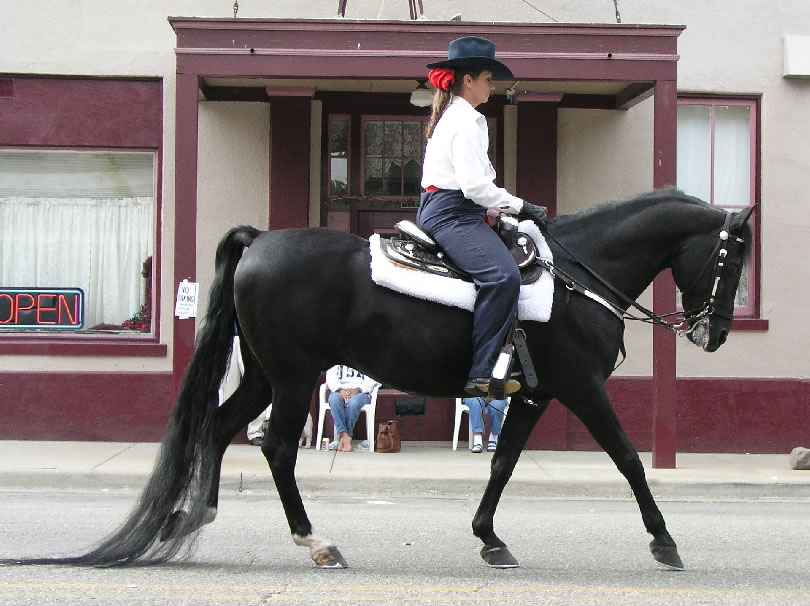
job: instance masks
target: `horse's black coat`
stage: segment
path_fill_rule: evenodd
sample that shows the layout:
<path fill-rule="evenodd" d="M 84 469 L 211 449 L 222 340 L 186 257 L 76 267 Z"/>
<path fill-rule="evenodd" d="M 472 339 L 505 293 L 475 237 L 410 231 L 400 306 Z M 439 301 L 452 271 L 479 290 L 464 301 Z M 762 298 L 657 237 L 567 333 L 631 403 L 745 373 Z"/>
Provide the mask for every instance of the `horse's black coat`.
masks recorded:
<path fill-rule="evenodd" d="M 294 229 L 264 232 L 241 226 L 228 232 L 219 245 L 207 314 L 153 473 L 138 505 L 121 528 L 90 553 L 73 558 L 32 559 L 21 562 L 105 565 L 158 561 L 173 556 L 216 508 L 221 459 L 233 437 L 264 409 L 272 394 L 273 408 L 262 450 L 268 461 L 294 538 L 309 537 L 312 529 L 293 477 L 298 443 L 319 373 L 337 363 L 348 364 L 384 383 L 415 394 L 453 397 L 462 395 L 472 352 L 470 340 L 472 313 L 419 300 L 376 286 L 370 278 L 368 241 L 329 229 Z M 540 383 L 535 393 L 514 395 L 492 463 L 490 479 L 473 522 L 473 532 L 485 543 L 481 555 L 492 565 L 510 564 L 511 556 L 492 528 L 495 508 L 529 435 L 552 397 L 557 399 L 577 415 L 627 479 L 635 495 L 657 560 L 675 567 L 681 566 L 675 545 L 647 485 L 642 464 L 618 421 L 603 385 L 615 366 L 624 326 L 610 311 L 582 296 L 568 296 L 565 288 L 556 288 L 552 319 L 547 323 L 523 322 Z M 547 229 L 568 249 L 632 299 L 638 298 L 661 270 L 670 267 L 683 292 L 684 308 L 700 307 L 710 289 L 713 272 L 700 272 L 716 244 L 726 213 L 674 190 L 661 190 L 553 220 Z M 216 391 L 225 372 L 235 317 L 239 324 L 246 373 L 237 391 L 219 408 Z M 624 309 L 628 306 L 608 293 L 551 241 L 557 265 Z M 712 315 L 705 349 L 712 352 L 724 341 L 732 320 Z M 749 211 L 736 215 L 729 231 L 750 243 Z M 731 306 L 743 258 L 728 258 L 735 265 L 732 279 L 718 293 Z M 317 563 L 325 552 L 312 550 Z"/>

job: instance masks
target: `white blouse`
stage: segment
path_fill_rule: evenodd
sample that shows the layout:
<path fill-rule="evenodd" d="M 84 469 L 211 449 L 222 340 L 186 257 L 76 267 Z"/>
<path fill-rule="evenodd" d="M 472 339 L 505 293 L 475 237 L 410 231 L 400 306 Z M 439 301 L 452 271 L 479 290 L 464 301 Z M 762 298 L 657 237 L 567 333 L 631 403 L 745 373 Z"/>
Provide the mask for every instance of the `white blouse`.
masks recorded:
<path fill-rule="evenodd" d="M 519 213 L 524 201 L 494 184 L 496 173 L 489 160 L 487 152 L 489 139 L 486 118 L 461 97 L 454 96 L 437 124 L 431 137 L 427 142 L 421 184 L 423 188 L 433 186 L 443 189 L 461 190 L 465 197 L 485 207 L 513 213 Z"/>

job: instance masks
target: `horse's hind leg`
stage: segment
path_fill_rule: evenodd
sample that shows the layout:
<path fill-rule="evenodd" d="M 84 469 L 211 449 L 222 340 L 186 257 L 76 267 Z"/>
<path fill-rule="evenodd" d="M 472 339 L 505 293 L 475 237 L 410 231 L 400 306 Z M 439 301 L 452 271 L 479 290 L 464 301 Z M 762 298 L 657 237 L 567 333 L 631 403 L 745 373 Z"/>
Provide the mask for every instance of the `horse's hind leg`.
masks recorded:
<path fill-rule="evenodd" d="M 242 351 L 244 363 L 244 373 L 239 385 L 232 395 L 217 408 L 211 430 L 211 437 L 216 454 L 215 460 L 211 468 L 205 471 L 206 485 L 201 485 L 198 496 L 205 499 L 206 507 L 200 526 L 213 522 L 217 513 L 222 459 L 227 448 L 238 432 L 263 411 L 271 401 L 272 390 L 263 372 L 250 351 L 246 348 Z M 184 521 L 188 514 L 184 509 L 178 509 L 169 516 L 161 531 L 160 540 L 165 541 L 170 538 L 177 538 L 179 529 L 183 527 Z M 182 534 L 189 534 L 198 528 L 185 528 Z"/>
<path fill-rule="evenodd" d="M 513 568 L 519 566 L 518 561 L 512 556 L 505 543 L 498 538 L 494 531 L 494 515 L 502 493 L 509 480 L 531 432 L 549 402 L 545 401 L 537 405 L 528 404 L 521 398 L 513 397 L 498 441 L 497 448 L 492 458 L 490 478 L 472 523 L 473 533 L 485 543 L 481 550 L 481 557 L 493 568 Z"/>
<path fill-rule="evenodd" d="M 580 419 L 598 443 L 610 457 L 618 469 L 627 480 L 633 492 L 640 510 L 645 528 L 653 537 L 649 547 L 656 561 L 675 569 L 683 569 L 683 564 L 677 550 L 676 544 L 668 531 L 663 517 L 652 495 L 647 483 L 643 465 L 635 449 L 622 428 L 604 388 L 600 386 L 590 398 L 576 403 L 565 403 Z"/>
<path fill-rule="evenodd" d="M 309 548 L 310 556 L 317 566 L 323 568 L 346 568 L 348 565 L 337 547 L 328 539 L 315 535 L 305 510 L 294 476 L 294 471 L 298 453 L 298 442 L 306 420 L 317 374 L 309 380 L 286 376 L 283 383 L 274 385 L 274 400 L 267 431 L 262 446 L 262 451 L 269 464 L 280 499 L 295 543 Z"/>

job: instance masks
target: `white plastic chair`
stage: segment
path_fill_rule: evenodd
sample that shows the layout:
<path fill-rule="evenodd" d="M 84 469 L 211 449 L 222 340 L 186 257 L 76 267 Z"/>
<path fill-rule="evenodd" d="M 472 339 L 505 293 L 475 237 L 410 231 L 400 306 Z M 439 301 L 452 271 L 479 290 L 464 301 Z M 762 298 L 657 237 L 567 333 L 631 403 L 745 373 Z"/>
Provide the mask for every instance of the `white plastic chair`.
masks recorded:
<path fill-rule="evenodd" d="M 370 403 L 361 407 L 361 413 L 365 412 L 366 416 L 367 435 L 367 439 L 369 447 L 369 452 L 374 452 L 375 426 L 376 403 L 378 391 L 380 387 L 379 382 L 370 393 L 371 399 Z M 328 400 L 328 389 L 326 383 L 321 383 L 319 390 L 319 415 L 317 439 L 315 443 L 315 448 L 320 448 L 322 440 L 325 414 L 327 410 L 331 410 Z M 337 436 L 334 436 L 334 440 L 337 440 Z"/>
<path fill-rule="evenodd" d="M 452 450 L 453 448 L 454 452 L 457 448 L 461 419 L 463 413 L 467 413 L 468 418 L 469 440 L 472 440 L 472 436 L 473 434 L 470 420 L 469 419 L 469 407 L 463 403 L 462 398 L 456 398 L 455 420 L 454 427 Z M 504 412 L 504 418 L 508 411 L 511 398 L 507 398 L 507 405 Z"/>

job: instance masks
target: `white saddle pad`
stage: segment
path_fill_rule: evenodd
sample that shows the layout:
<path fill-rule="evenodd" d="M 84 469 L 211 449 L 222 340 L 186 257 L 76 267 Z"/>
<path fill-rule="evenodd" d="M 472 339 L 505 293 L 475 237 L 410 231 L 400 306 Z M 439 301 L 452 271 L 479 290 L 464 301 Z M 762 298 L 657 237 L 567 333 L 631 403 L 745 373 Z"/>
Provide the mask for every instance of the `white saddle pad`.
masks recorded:
<path fill-rule="evenodd" d="M 372 280 L 379 285 L 406 294 L 427 300 L 472 311 L 475 303 L 476 291 L 474 284 L 459 279 L 437 275 L 417 270 L 394 263 L 380 250 L 380 234 L 374 234 L 369 238 L 371 255 L 371 268 Z M 531 284 L 521 286 L 518 305 L 518 317 L 522 320 L 545 322 L 550 319 L 555 279 L 547 272 L 543 272 L 539 279 Z M 532 221 L 522 221 L 518 228 L 534 240 L 541 258 L 552 260 L 552 254 L 541 232 Z"/>

